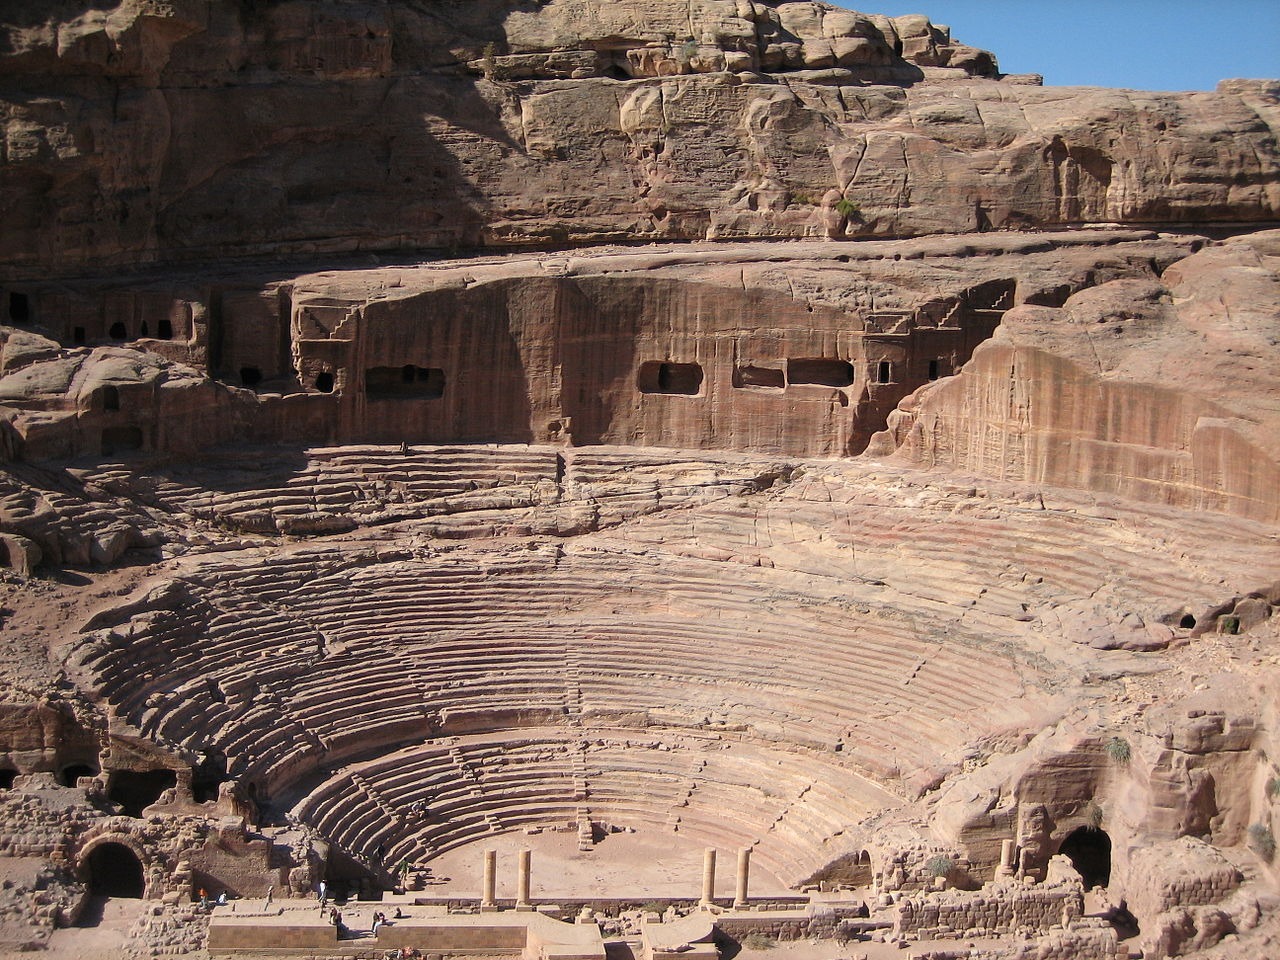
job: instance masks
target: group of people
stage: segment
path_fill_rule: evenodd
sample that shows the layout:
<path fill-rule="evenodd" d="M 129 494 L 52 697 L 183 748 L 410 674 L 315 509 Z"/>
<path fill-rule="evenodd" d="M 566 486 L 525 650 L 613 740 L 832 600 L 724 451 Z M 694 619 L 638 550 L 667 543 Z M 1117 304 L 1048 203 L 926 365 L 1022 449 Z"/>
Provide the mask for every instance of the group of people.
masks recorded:
<path fill-rule="evenodd" d="M 215 900 L 211 900 L 207 892 L 204 888 L 200 888 L 198 892 L 200 906 L 202 910 L 208 910 L 215 905 L 226 905 L 228 901 L 228 896 L 225 890 L 221 892 Z"/>

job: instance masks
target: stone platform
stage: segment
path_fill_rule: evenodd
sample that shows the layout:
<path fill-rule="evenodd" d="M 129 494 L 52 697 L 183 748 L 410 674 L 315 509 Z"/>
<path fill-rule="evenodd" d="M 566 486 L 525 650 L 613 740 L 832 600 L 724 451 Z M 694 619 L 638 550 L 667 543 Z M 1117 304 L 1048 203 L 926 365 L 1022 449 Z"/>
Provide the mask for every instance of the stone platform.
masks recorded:
<path fill-rule="evenodd" d="M 396 902 L 364 903 L 342 910 L 345 931 L 342 937 L 314 901 L 284 901 L 269 908 L 246 911 L 244 903 L 216 908 L 210 920 L 208 948 L 212 957 L 314 954 L 355 957 L 378 956 L 402 947 L 414 948 L 424 955 L 503 957 L 521 957 L 527 960 L 604 960 L 606 950 L 596 924 L 571 925 L 535 912 L 449 914 L 440 908 L 415 906 L 403 911 L 407 915 L 380 926 L 375 937 L 371 932 L 373 912 L 394 913 Z"/>

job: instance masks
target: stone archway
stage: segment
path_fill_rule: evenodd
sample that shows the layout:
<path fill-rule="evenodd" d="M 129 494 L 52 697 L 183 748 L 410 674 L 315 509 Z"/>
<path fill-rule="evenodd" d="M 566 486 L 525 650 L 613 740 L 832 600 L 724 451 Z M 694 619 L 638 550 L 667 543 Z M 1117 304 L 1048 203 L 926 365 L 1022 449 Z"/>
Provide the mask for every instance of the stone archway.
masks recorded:
<path fill-rule="evenodd" d="M 1101 829 L 1089 826 L 1081 826 L 1075 830 L 1062 841 L 1058 852 L 1068 857 L 1084 882 L 1085 889 L 1090 889 L 1096 886 L 1106 887 L 1109 883 L 1111 870 L 1111 840 L 1107 833 Z"/>
<path fill-rule="evenodd" d="M 137 853 L 128 845 L 115 841 L 105 841 L 96 844 L 82 853 L 80 861 L 81 875 L 88 885 L 90 896 L 98 896 L 140 899 L 146 895 L 146 877 L 142 861 Z"/>

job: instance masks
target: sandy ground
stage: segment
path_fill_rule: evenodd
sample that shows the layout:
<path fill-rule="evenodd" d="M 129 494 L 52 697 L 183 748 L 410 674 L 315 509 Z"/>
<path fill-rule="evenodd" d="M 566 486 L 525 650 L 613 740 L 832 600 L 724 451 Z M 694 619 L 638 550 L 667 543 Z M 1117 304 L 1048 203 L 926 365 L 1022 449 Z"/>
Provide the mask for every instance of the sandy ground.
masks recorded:
<path fill-rule="evenodd" d="M 479 897 L 481 893 L 484 849 L 498 851 L 498 899 L 515 898 L 517 853 L 522 849 L 532 850 L 531 895 L 536 900 L 593 897 L 652 899 L 698 898 L 701 894 L 704 846 L 671 833 L 641 832 L 608 834 L 589 851 L 579 852 L 576 832 L 513 833 L 501 835 L 451 851 L 430 862 L 434 882 L 424 891 L 425 895 Z M 719 850 L 715 892 L 718 897 L 732 898 L 735 891 L 736 851 Z M 778 878 L 752 864 L 749 893 L 753 897 L 795 895 Z"/>

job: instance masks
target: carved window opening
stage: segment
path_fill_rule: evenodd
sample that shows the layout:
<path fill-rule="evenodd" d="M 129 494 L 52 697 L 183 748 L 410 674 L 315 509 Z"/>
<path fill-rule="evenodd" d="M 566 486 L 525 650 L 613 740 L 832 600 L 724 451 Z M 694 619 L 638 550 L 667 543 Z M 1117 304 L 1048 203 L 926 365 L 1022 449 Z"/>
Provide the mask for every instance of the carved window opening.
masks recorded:
<path fill-rule="evenodd" d="M 748 364 L 735 367 L 734 376 L 734 387 L 756 387 L 780 389 L 785 387 L 785 378 L 784 371 L 780 368 L 765 367 Z"/>
<path fill-rule="evenodd" d="M 413 365 L 405 365 L 401 367 L 379 367 L 367 369 L 365 375 L 366 394 L 371 400 L 394 399 L 438 399 L 443 397 L 445 388 L 445 371 L 439 368 L 424 368 Z"/>
<path fill-rule="evenodd" d="M 930 359 L 928 367 L 928 379 L 931 381 L 935 381 L 939 379 L 940 375 L 940 361 L 937 359 Z"/>
<path fill-rule="evenodd" d="M 251 366 L 240 367 L 239 378 L 243 386 L 250 388 L 258 386 L 262 381 L 263 377 L 259 368 Z"/>
<path fill-rule="evenodd" d="M 27 294 L 18 292 L 11 292 L 9 296 L 9 319 L 16 324 L 24 324 L 30 321 L 31 317 L 30 301 Z"/>
<path fill-rule="evenodd" d="M 642 393 L 651 394 L 684 395 L 696 395 L 700 392 L 704 377 L 702 366 L 694 363 L 655 362 L 647 362 L 641 366 L 638 376 L 638 387 Z"/>
<path fill-rule="evenodd" d="M 99 771 L 96 767 L 85 764 L 72 764 L 62 768 L 56 779 L 61 786 L 75 787 L 80 777 L 96 777 Z"/>
<path fill-rule="evenodd" d="M 172 323 L 168 318 L 159 320 L 157 332 L 157 339 L 166 340 L 171 340 L 173 336 L 173 328 Z"/>
<path fill-rule="evenodd" d="M 127 338 L 127 329 L 123 322 L 117 321 L 111 325 L 108 332 L 108 336 L 113 340 L 122 341 Z"/>
<path fill-rule="evenodd" d="M 103 456 L 112 456 L 123 452 L 139 450 L 144 446 L 142 429 L 136 426 L 121 426 L 108 428 L 103 430 L 101 440 L 101 450 Z"/>
<path fill-rule="evenodd" d="M 126 816 L 140 818 L 144 809 L 157 801 L 163 792 L 176 786 L 177 780 L 175 771 L 167 769 L 140 772 L 128 771 L 115 771 L 111 773 L 108 797 L 111 801 L 121 806 Z"/>
<path fill-rule="evenodd" d="M 12 769 L 4 769 L 0 771 L 0 790 L 7 790 L 12 789 L 17 775 L 17 771 Z"/>
<path fill-rule="evenodd" d="M 880 361 L 877 366 L 877 377 L 876 382 L 879 384 L 887 384 L 891 382 L 892 372 L 892 365 L 890 361 Z"/>
<path fill-rule="evenodd" d="M 145 891 L 144 869 L 141 862 L 132 850 L 120 843 L 103 843 L 92 850 L 85 863 L 89 888 L 91 896 L 101 896 L 136 899 L 142 898 Z"/>
<path fill-rule="evenodd" d="M 199 764 L 193 767 L 191 788 L 194 802 L 203 803 L 217 800 L 221 784 L 228 779 L 226 770 L 227 764 L 225 755 L 216 750 L 206 751 Z"/>
<path fill-rule="evenodd" d="M 1067 856 L 1076 870 L 1081 876 L 1086 890 L 1097 886 L 1106 887 L 1109 883 L 1111 868 L 1111 840 L 1105 831 L 1094 827 L 1082 826 L 1073 831 L 1062 843 L 1059 849 L 1059 853 Z"/>
<path fill-rule="evenodd" d="M 74 345 L 84 345 L 86 342 L 86 329 L 82 326 L 75 326 L 72 333 L 72 337 Z"/>
<path fill-rule="evenodd" d="M 110 386 L 102 388 L 102 407 L 104 411 L 116 411 L 120 410 L 120 400 L 118 387 Z"/>
<path fill-rule="evenodd" d="M 314 385 L 316 390 L 323 393 L 330 393 L 334 390 L 335 382 L 333 374 L 327 371 L 323 371 L 315 377 Z"/>
<path fill-rule="evenodd" d="M 834 387 L 847 387 L 853 385 L 855 378 L 855 372 L 852 364 L 846 361 L 832 358 L 803 358 L 787 360 L 787 380 L 790 385 L 803 385 L 807 384 Z"/>

